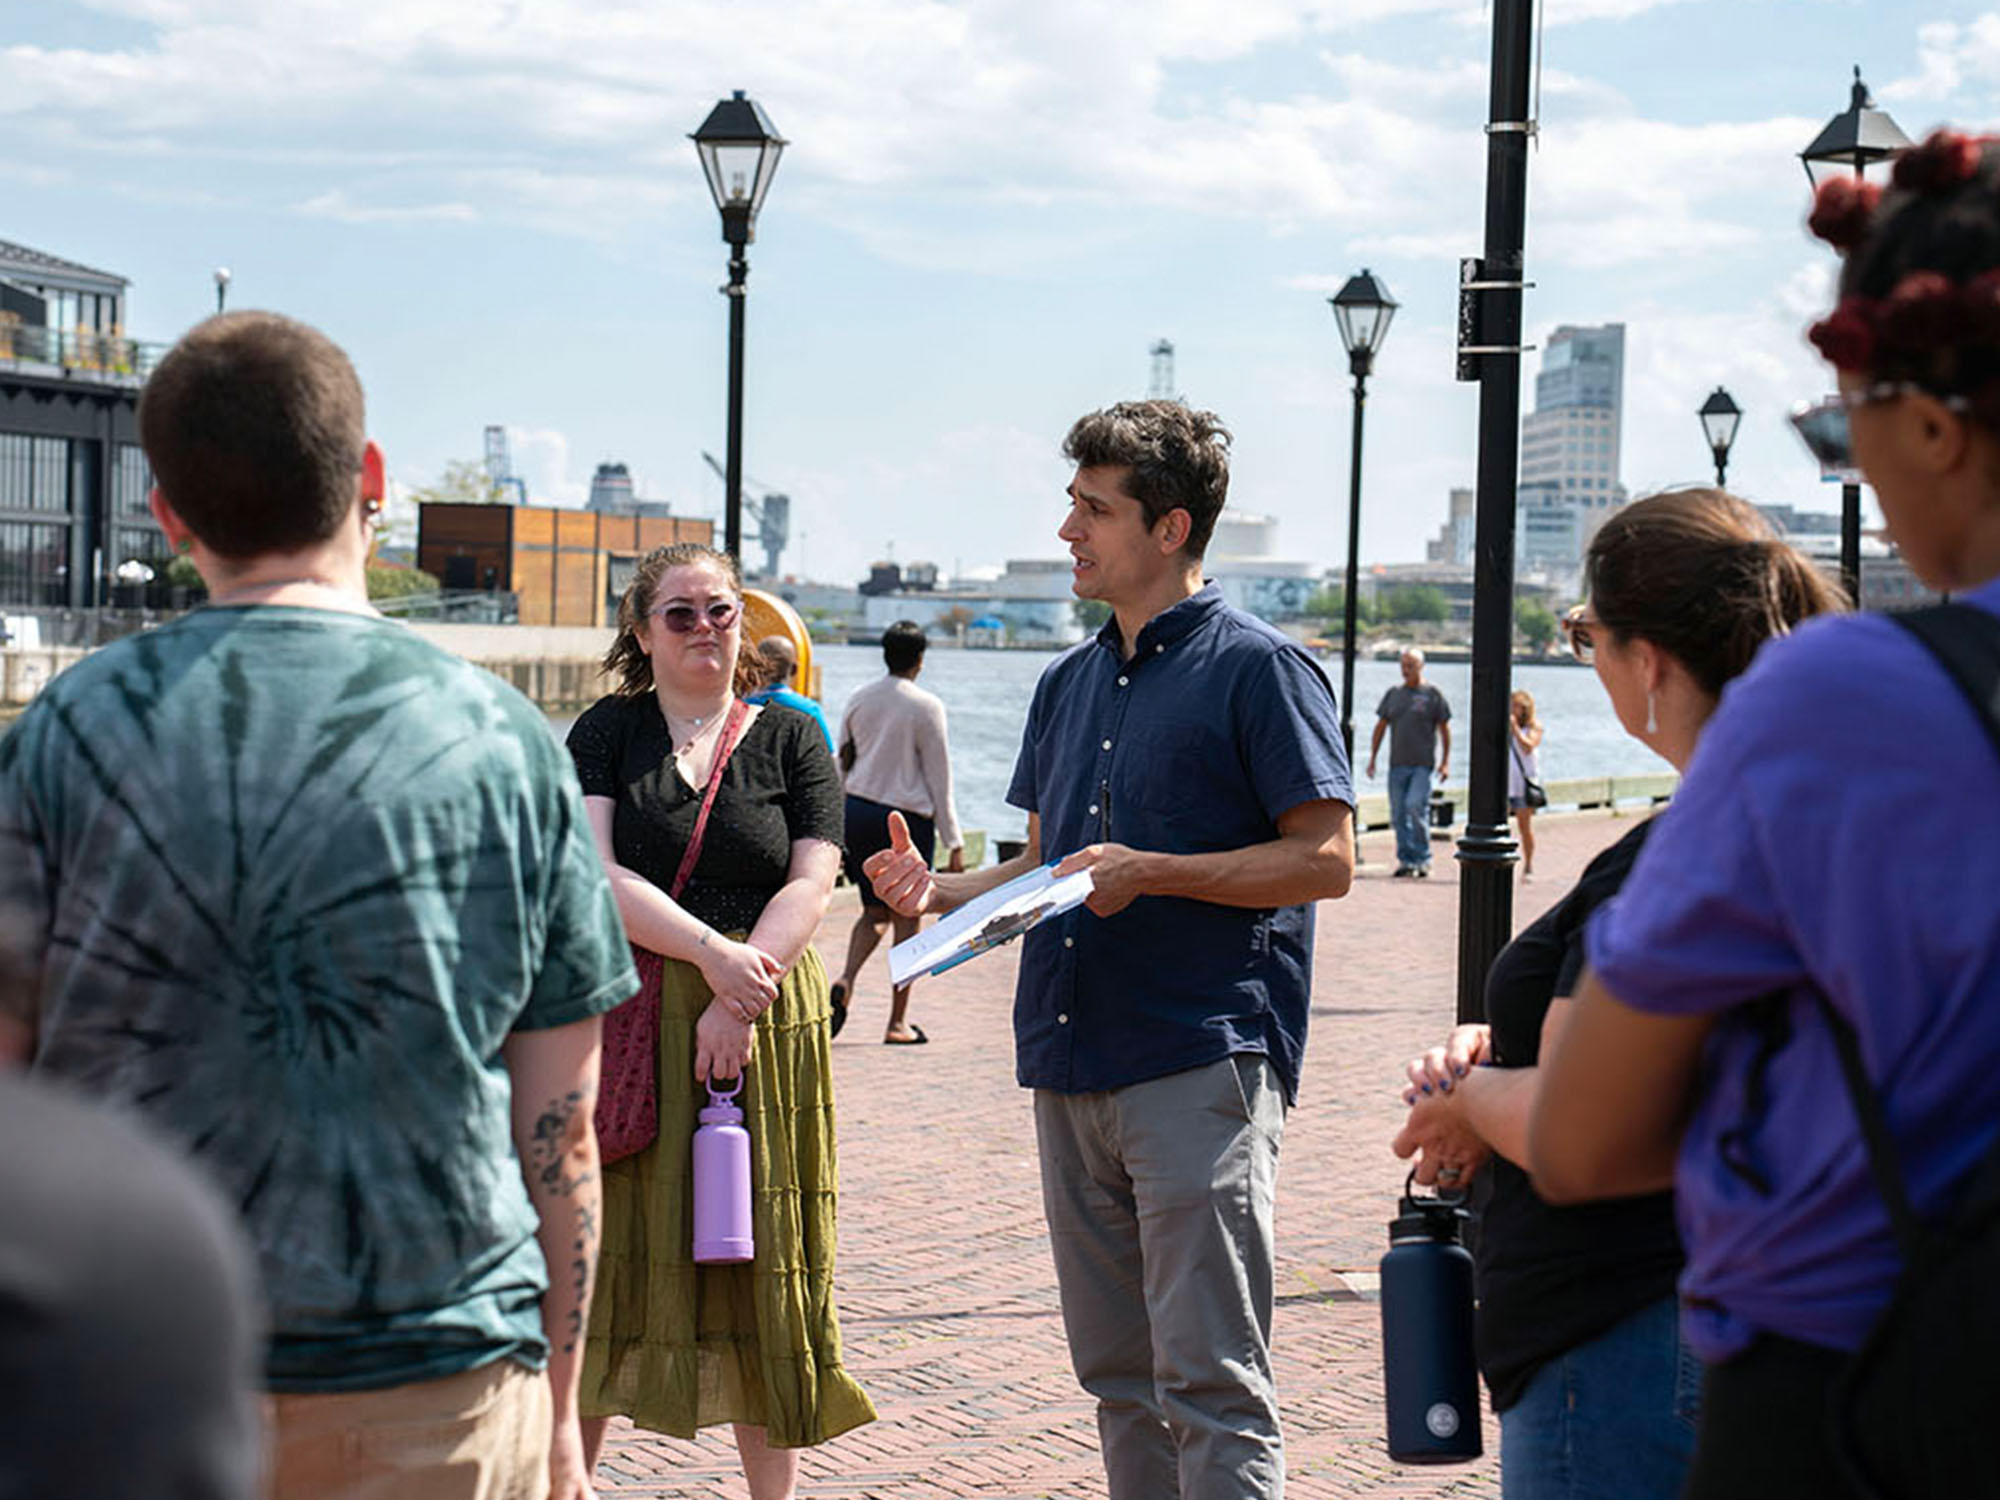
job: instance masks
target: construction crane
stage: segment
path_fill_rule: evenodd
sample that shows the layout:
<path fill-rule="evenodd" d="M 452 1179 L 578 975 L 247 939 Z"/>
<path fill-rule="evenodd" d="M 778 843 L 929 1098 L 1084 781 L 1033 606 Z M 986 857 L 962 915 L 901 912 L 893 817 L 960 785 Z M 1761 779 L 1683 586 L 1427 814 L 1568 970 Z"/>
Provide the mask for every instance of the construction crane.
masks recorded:
<path fill-rule="evenodd" d="M 528 506 L 528 495 L 524 481 L 515 475 L 512 468 L 510 446 L 505 427 L 501 425 L 487 425 L 484 429 L 485 458 L 484 465 L 491 493 L 497 497 L 510 488 L 514 491 L 519 505 Z"/>
<path fill-rule="evenodd" d="M 780 559 L 789 539 L 790 498 L 786 493 L 766 491 L 759 498 L 744 493 L 742 503 L 748 518 L 757 528 L 757 538 L 765 553 L 765 564 L 761 576 L 772 578 L 780 577 Z M 703 450 L 701 456 L 714 473 L 727 484 L 727 472 L 714 456 Z M 749 483 L 765 489 L 760 481 L 750 478 Z"/>

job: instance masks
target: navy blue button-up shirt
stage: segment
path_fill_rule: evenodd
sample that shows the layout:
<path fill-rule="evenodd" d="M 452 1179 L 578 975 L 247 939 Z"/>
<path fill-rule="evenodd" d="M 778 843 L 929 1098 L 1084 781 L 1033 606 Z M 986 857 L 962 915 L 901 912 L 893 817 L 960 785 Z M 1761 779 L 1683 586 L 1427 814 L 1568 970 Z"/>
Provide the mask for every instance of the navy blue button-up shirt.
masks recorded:
<path fill-rule="evenodd" d="M 1036 686 L 1008 802 L 1040 816 L 1041 855 L 1050 862 L 1095 842 L 1114 842 L 1142 850 L 1186 854 L 1233 850 L 1274 840 L 1280 815 L 1308 801 L 1354 799 L 1332 688 L 1310 656 L 1273 628 L 1227 605 L 1213 584 L 1150 620 L 1139 635 L 1134 657 L 1123 661 L 1117 622 L 1054 661 Z M 1148 896 L 1106 919 L 1079 908 L 1037 927 L 1025 936 L 1015 1006 L 1018 1079 L 1024 1086 L 1074 1092 L 1113 1089 L 1249 1052 L 1267 1055 L 1294 1100 L 1307 1027 L 1313 940 L 1312 907 L 1241 909 L 1185 898 Z"/>

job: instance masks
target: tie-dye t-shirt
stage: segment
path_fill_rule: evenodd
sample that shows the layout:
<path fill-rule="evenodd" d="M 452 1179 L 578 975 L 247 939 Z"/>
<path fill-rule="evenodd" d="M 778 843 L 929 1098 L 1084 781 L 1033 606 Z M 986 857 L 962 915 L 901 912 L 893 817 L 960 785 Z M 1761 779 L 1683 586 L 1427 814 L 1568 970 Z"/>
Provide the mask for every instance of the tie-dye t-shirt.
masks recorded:
<path fill-rule="evenodd" d="M 378 617 L 268 606 L 205 610 L 98 651 L 54 680 L 0 742 L 0 904 L 41 940 L 39 985 L 23 1017 L 37 1032 L 35 1068 L 138 1111 L 186 1145 L 240 1207 L 257 1246 L 273 1325 L 268 1384 L 279 1392 L 373 1388 L 444 1376 L 510 1355 L 534 1367 L 547 1357 L 538 1304 L 547 1276 L 510 1131 L 510 1083 L 500 1050 L 511 1031 L 567 1025 L 611 1008 L 637 989 L 618 916 L 588 828 L 570 762 L 534 707 L 494 677 Z"/>

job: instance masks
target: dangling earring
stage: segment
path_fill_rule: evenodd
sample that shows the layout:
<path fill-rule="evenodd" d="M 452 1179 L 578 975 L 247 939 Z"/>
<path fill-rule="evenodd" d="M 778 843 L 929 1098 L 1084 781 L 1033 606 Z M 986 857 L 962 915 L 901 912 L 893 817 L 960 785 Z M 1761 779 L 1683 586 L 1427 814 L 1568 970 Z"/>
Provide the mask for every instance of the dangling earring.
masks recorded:
<path fill-rule="evenodd" d="M 1659 727 L 1656 712 L 1655 694 L 1649 690 L 1648 697 L 1648 713 L 1645 728 L 1647 734 L 1657 734 Z"/>

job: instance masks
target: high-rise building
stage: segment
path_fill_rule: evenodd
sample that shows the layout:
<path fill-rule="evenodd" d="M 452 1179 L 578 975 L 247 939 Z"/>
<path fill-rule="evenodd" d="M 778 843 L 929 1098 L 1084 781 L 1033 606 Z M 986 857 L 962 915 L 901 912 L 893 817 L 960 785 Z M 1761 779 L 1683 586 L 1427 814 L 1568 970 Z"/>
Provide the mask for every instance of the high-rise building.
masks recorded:
<path fill-rule="evenodd" d="M 1518 553 L 1521 566 L 1561 576 L 1579 572 L 1588 542 L 1605 518 L 1627 499 L 1620 478 L 1624 325 L 1615 323 L 1596 327 L 1559 326 L 1548 340 L 1536 386 L 1536 408 L 1523 419 L 1518 496 Z"/>
<path fill-rule="evenodd" d="M 1458 566 L 1469 566 L 1473 564 L 1476 538 L 1476 491 L 1471 488 L 1454 487 L 1448 493 L 1448 519 L 1435 539 L 1426 544 L 1426 561 L 1433 563 L 1446 563 Z"/>

